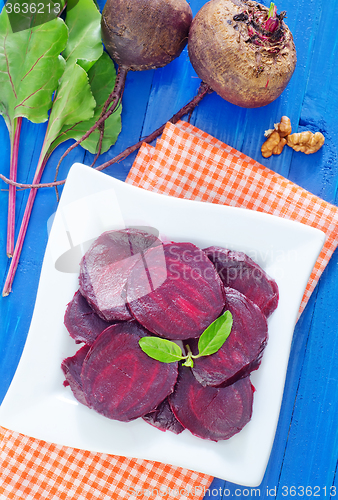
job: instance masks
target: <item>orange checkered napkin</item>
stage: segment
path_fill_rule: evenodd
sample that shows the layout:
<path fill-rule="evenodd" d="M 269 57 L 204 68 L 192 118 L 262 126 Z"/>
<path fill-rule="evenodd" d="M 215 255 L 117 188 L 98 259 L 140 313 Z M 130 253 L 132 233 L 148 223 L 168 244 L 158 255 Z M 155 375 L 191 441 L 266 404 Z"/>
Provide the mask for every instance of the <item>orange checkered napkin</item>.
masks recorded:
<path fill-rule="evenodd" d="M 138 154 L 126 182 L 160 193 L 173 196 L 251 209 L 294 220 L 322 230 L 326 235 L 326 241 L 312 272 L 301 303 L 299 314 L 303 311 L 309 298 L 338 243 L 338 208 L 328 203 L 260 164 L 249 157 L 225 144 L 186 122 L 182 121 L 175 125 L 168 123 L 155 148 L 144 143 Z"/>
<path fill-rule="evenodd" d="M 201 500 L 213 478 L 207 475 L 156 462 L 97 453 L 65 447 L 28 437 L 0 427 L 0 500 L 141 500 L 145 499 L 156 500 L 167 498 L 174 500 Z"/>

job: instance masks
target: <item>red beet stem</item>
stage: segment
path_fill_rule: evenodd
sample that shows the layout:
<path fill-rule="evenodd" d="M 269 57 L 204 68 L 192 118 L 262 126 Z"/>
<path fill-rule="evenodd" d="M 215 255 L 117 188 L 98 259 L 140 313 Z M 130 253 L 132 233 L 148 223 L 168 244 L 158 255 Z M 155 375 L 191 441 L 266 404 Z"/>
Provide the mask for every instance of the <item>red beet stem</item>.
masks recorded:
<path fill-rule="evenodd" d="M 113 164 L 114 164 L 124 159 L 141 147 L 142 143 L 150 143 L 162 134 L 166 124 L 164 124 L 152 133 L 135 144 L 127 148 L 113 158 L 95 168 L 97 170 L 101 171 Z M 211 88 L 206 83 L 202 82 L 195 97 L 168 120 L 170 122 L 175 124 L 187 114 L 191 114 L 192 112 L 206 95 L 213 92 Z M 11 180 L 0 174 L 0 178 L 7 184 L 16 186 L 17 188 L 28 189 L 35 189 L 59 186 L 65 185 L 65 180 L 56 181 L 49 183 L 40 183 L 30 184 L 18 183 Z"/>
<path fill-rule="evenodd" d="M 272 2 L 271 2 L 269 10 L 268 17 L 265 22 L 262 23 L 263 28 L 267 31 L 271 33 L 275 32 L 279 26 L 279 19 L 277 15 L 277 9 L 276 5 Z"/>
<path fill-rule="evenodd" d="M 15 219 L 16 205 L 16 187 L 12 183 L 9 187 L 8 212 L 7 240 L 7 256 L 12 257 L 14 250 Z M 14 182 L 16 182 L 17 176 L 18 154 L 20 135 L 22 123 L 22 117 L 18 117 L 14 122 L 14 137 L 12 143 L 11 152 L 10 175 L 10 179 Z"/>
<path fill-rule="evenodd" d="M 18 237 L 14 250 L 13 255 L 10 266 L 4 286 L 2 294 L 4 297 L 9 295 L 12 289 L 12 286 L 15 275 L 19 261 L 28 225 L 34 202 L 37 191 L 36 189 L 31 189 L 28 199 L 24 214 L 21 225 Z M 47 158 L 42 159 L 40 158 L 39 164 L 37 169 L 33 180 L 33 184 L 37 184 L 39 183 L 45 166 L 47 162 Z"/>
<path fill-rule="evenodd" d="M 154 140 L 161 135 L 166 125 L 164 124 L 153 132 L 153 133 L 144 138 L 134 145 L 129 147 L 119 154 L 110 160 L 96 167 L 96 171 L 97 170 L 101 171 L 113 164 L 118 162 L 124 159 L 128 156 L 135 151 L 140 148 L 143 143 L 150 143 Z M 175 114 L 170 118 L 169 122 L 175 124 L 187 114 L 189 114 L 193 111 L 206 95 L 213 92 L 213 91 L 206 83 L 202 82 L 201 83 L 196 96 L 183 107 Z"/>
<path fill-rule="evenodd" d="M 92 132 L 93 132 L 106 122 L 105 121 L 115 110 L 121 101 L 125 85 L 126 77 L 128 72 L 128 68 L 122 66 L 119 67 L 113 92 L 111 93 L 103 107 L 102 112 L 100 117 L 94 125 L 77 141 L 67 149 L 61 157 L 56 167 L 55 182 L 57 177 L 60 165 L 65 157 L 82 142 L 90 136 Z M 112 106 L 109 109 L 109 105 L 113 102 Z"/>
<path fill-rule="evenodd" d="M 248 28 L 249 39 L 246 41 L 259 46 L 265 46 L 265 48 L 271 52 L 279 52 L 280 47 L 276 45 L 277 42 L 281 42 L 283 38 L 283 26 L 282 21 L 286 14 L 285 11 L 278 15 L 277 12 L 277 8 L 272 1 L 268 13 L 268 14 L 260 9 L 247 9 L 240 14 L 234 16 L 234 21 L 241 21 L 246 23 Z"/>

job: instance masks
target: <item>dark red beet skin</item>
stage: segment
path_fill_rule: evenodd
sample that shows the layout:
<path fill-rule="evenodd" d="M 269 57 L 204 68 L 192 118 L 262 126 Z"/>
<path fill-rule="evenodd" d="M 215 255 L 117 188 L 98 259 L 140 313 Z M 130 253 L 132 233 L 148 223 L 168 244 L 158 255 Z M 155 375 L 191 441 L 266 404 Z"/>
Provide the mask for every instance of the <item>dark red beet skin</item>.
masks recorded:
<path fill-rule="evenodd" d="M 204 250 L 216 269 L 225 286 L 233 288 L 239 291 L 245 295 L 261 308 L 263 313 L 267 317 L 277 308 L 279 297 L 278 285 L 273 279 L 269 277 L 265 271 L 249 257 L 242 252 L 234 251 L 220 247 L 212 246 Z"/>
<path fill-rule="evenodd" d="M 81 403 L 88 406 L 83 390 L 81 376 L 81 374 L 83 363 L 88 353 L 90 348 L 88 345 L 84 345 L 78 350 L 74 356 L 64 359 L 61 365 L 62 370 L 65 376 L 64 387 L 69 385 L 76 399 Z"/>
<path fill-rule="evenodd" d="M 139 338 L 146 336 L 146 331 L 134 321 L 118 323 L 110 327 L 101 334 L 90 349 L 84 362 L 81 374 L 82 385 L 88 406 L 108 418 L 126 422 L 141 417 L 155 409 L 173 390 L 177 377 L 177 363 L 162 363 L 151 358 L 142 351 L 139 345 Z"/>
<path fill-rule="evenodd" d="M 98 316 L 90 306 L 86 300 L 78 290 L 67 307 L 64 319 L 64 323 L 71 337 L 78 343 L 83 342 L 91 346 L 95 340 L 102 331 L 108 327 L 111 323 L 105 321 Z"/>
<path fill-rule="evenodd" d="M 253 395 L 254 389 L 250 381 L 249 377 L 239 380 L 233 384 L 225 388 L 203 387 L 195 378 L 189 368 L 180 367 L 178 380 L 175 389 L 174 393 L 170 395 L 169 402 L 174 414 L 181 424 L 194 435 L 200 438 L 215 441 L 224 440 L 228 439 L 237 433 L 250 421 L 252 414 Z"/>
<path fill-rule="evenodd" d="M 268 331 L 266 318 L 258 307 L 251 301 L 238 291 L 230 288 L 225 288 L 226 295 L 225 310 L 229 310 L 233 317 L 233 324 L 231 332 L 229 336 L 221 348 L 214 354 L 196 359 L 194 362 L 193 372 L 196 378 L 201 384 L 206 385 L 217 386 L 221 385 L 225 386 L 232 383 L 240 378 L 245 377 L 253 370 L 258 369 L 268 337 Z M 197 340 L 189 341 L 193 353 L 197 354 Z"/>
<path fill-rule="evenodd" d="M 150 424 L 162 431 L 170 430 L 172 433 L 179 434 L 185 429 L 177 419 L 172 411 L 167 397 L 155 410 L 143 416 L 143 419 Z"/>
<path fill-rule="evenodd" d="M 160 243 L 157 237 L 142 230 L 129 228 L 124 230 L 108 231 L 99 236 L 81 260 L 79 281 L 81 293 L 101 318 L 109 322 L 117 320 L 128 320 L 132 318 L 126 304 L 125 293 L 125 285 L 130 271 L 145 249 Z"/>
<path fill-rule="evenodd" d="M 119 65 L 135 71 L 152 69 L 164 66 L 180 55 L 187 43 L 189 30 L 192 19 L 192 13 L 189 4 L 184 0 L 107 0 L 102 13 L 102 35 L 105 46 L 109 54 Z"/>
<path fill-rule="evenodd" d="M 222 312 L 224 305 L 224 291 L 222 283 L 213 265 L 202 250 L 190 243 L 170 243 L 147 250 L 144 254 L 144 258 L 136 263 L 131 272 L 127 282 L 127 297 L 129 309 L 134 317 L 148 330 L 162 337 L 179 340 L 198 337 Z"/>

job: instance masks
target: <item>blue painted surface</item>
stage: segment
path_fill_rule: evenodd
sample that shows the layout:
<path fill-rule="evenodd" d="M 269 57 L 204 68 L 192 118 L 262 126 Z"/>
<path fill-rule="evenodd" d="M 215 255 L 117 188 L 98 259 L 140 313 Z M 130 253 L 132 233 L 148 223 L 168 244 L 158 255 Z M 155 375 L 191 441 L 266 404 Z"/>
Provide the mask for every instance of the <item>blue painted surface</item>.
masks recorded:
<path fill-rule="evenodd" d="M 287 22 L 293 32 L 297 49 L 298 61 L 295 73 L 287 89 L 277 101 L 261 109 L 244 110 L 225 102 L 215 94 L 208 95 L 193 113 L 192 123 L 337 206 L 338 74 L 338 40 L 335 23 L 338 16 L 338 2 L 284 0 L 277 8 L 288 12 Z M 338 482 L 336 473 L 338 450 L 337 426 L 338 420 L 337 350 L 338 310 L 337 306 L 338 256 L 335 252 L 295 330 L 280 417 L 272 453 L 262 484 L 254 490 L 215 479 L 205 497 L 219 500 L 231 497 L 240 498 L 297 498 L 301 497 L 334 498 Z M 38 193 L 12 293 L 9 297 L 0 299 L 0 401 L 4 397 L 17 367 L 30 324 L 47 237 L 47 222 L 58 206 L 53 189 L 44 189 Z M 102 157 L 102 163 L 149 133 L 163 123 L 195 94 L 199 81 L 191 66 L 185 49 L 179 59 L 162 69 L 128 75 L 123 104 L 123 130 L 115 146 Z M 301 155 L 288 150 L 280 156 L 263 159 L 260 153 L 263 131 L 273 125 L 284 113 L 291 118 L 294 130 L 321 130 L 326 135 L 326 144 L 322 151 L 312 156 Z M 24 121 L 20 147 L 19 180 L 24 182 L 32 179 L 44 133 L 44 125 L 34 125 Z M 7 196 L 5 184 L 1 183 L 0 202 L 0 277 L 2 286 L 8 267 L 8 260 L 5 254 L 5 243 L 7 212 Z M 0 122 L 0 171 L 7 176 L 9 171 L 9 148 L 7 131 L 1 117 Z M 73 162 L 80 161 L 90 165 L 93 156 L 78 147 L 62 164 L 59 178 L 64 178 Z M 124 181 L 135 155 L 107 169 L 106 173 Z M 50 159 L 42 181 L 52 180 L 57 162 L 67 145 L 62 145 Z M 28 193 L 20 190 L 17 196 L 17 228 L 21 219 Z M 194 14 L 204 4 L 204 0 L 190 0 Z"/>

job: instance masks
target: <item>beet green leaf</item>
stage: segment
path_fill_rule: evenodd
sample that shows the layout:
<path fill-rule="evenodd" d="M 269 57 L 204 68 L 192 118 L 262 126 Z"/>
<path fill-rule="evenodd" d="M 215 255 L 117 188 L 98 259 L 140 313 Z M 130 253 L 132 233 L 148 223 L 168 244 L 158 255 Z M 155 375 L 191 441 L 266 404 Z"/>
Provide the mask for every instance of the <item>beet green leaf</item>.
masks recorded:
<path fill-rule="evenodd" d="M 62 20 L 57 18 L 45 24 L 14 33 L 4 6 L 0 16 L 0 112 L 3 116 L 9 132 L 11 148 L 10 167 L 10 178 L 16 182 L 19 145 L 22 116 L 35 123 L 47 122 L 48 112 L 52 104 L 52 95 L 64 70 L 65 64 L 60 52 L 65 48 L 68 37 L 68 29 Z M 14 249 L 15 195 L 16 190 L 14 186 L 9 186 L 8 210 L 7 249 L 7 256 L 12 257 Z"/>
<path fill-rule="evenodd" d="M 6 0 L 6 9 L 13 32 L 17 32 L 27 30 L 46 23 L 58 17 L 59 17 L 65 6 L 65 0 L 41 0 L 37 3 L 29 3 L 25 0 Z"/>
<path fill-rule="evenodd" d="M 69 39 L 66 47 L 62 54 L 67 63 L 76 62 L 88 72 L 91 67 L 99 58 L 103 52 L 103 48 L 101 38 L 101 15 L 95 4 L 92 0 L 68 0 L 67 5 L 67 10 L 66 23 L 69 29 Z"/>
<path fill-rule="evenodd" d="M 19 32 L 13 34 L 5 8 L 0 15 L 0 112 L 3 116 L 10 134 L 13 134 L 14 119 L 18 117 L 25 117 L 37 124 L 48 120 L 48 111 L 52 104 L 52 95 L 64 70 L 64 61 L 59 55 L 66 46 L 68 35 L 68 31 L 63 21 L 58 18 L 37 27 Z"/>
<path fill-rule="evenodd" d="M 96 122 L 99 118 L 104 104 L 114 88 L 116 77 L 115 66 L 108 54 L 104 52 L 98 60 L 88 72 L 89 82 L 93 96 L 96 102 L 93 118 L 70 126 L 64 125 L 57 139 L 53 142 L 52 147 L 54 148 L 59 144 L 70 138 L 77 140 L 81 138 Z M 104 128 L 104 132 L 101 150 L 102 153 L 106 152 L 116 141 L 121 129 L 121 106 L 119 106 L 111 116 L 105 121 Z M 100 131 L 97 129 L 84 141 L 80 144 L 91 153 L 97 153 L 100 135 Z"/>
<path fill-rule="evenodd" d="M 49 157 L 53 149 L 52 144 L 58 136 L 65 125 L 70 126 L 82 121 L 86 121 L 93 117 L 96 103 L 92 94 L 87 73 L 81 65 L 77 63 L 78 59 L 83 62 L 84 54 L 84 47 L 87 47 L 87 37 L 83 30 L 83 36 L 78 39 L 78 34 L 81 30 L 75 27 L 75 19 L 80 20 L 84 23 L 82 30 L 88 25 L 93 26 L 94 22 L 87 9 L 87 15 L 84 20 L 78 12 L 92 0 L 80 0 L 67 12 L 66 21 L 66 31 L 69 32 L 68 44 L 59 49 L 65 57 L 59 55 L 58 58 L 64 70 L 56 89 L 44 141 L 32 183 L 39 183 Z M 17 241 L 3 290 L 3 296 L 8 295 L 11 289 L 21 252 L 37 190 L 31 190 L 28 199 Z M 95 9 L 89 9 L 94 18 L 96 29 L 92 28 L 95 35 L 90 42 L 96 47 L 101 43 L 101 49 L 90 53 L 87 57 L 85 66 L 93 64 L 102 52 L 102 44 L 100 36 L 100 16 L 93 2 Z M 33 29 L 45 29 L 48 23 Z M 64 23 L 59 18 L 53 21 Z M 21 32 L 14 34 L 21 36 Z"/>
<path fill-rule="evenodd" d="M 43 156 L 49 157 L 52 152 L 58 145 L 71 137 L 65 134 L 65 127 L 67 131 L 82 122 L 86 122 L 93 117 L 96 104 L 90 85 L 87 70 L 102 56 L 103 48 L 101 38 L 101 16 L 93 0 L 70 0 L 65 22 L 69 30 L 68 42 L 62 54 L 65 62 L 65 71 L 60 79 L 50 116 L 43 149 Z"/>
<path fill-rule="evenodd" d="M 91 91 L 86 71 L 75 62 L 66 64 L 66 68 L 59 85 L 50 115 L 49 121 L 46 133 L 42 154 L 44 156 L 51 153 L 50 147 L 53 142 L 58 136 L 61 130 L 64 125 L 73 125 L 84 120 L 87 120 L 93 116 L 94 110 L 96 104 Z"/>

